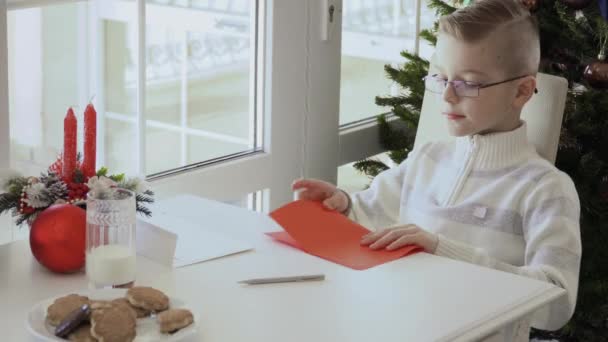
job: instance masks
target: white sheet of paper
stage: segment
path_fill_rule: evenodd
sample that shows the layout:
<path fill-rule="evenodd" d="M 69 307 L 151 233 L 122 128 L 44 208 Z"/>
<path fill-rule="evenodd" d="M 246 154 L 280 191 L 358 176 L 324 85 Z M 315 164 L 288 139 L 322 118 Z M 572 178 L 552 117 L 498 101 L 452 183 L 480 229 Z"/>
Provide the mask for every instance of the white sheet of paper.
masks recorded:
<path fill-rule="evenodd" d="M 177 243 L 177 235 L 142 218 L 137 218 L 136 245 L 137 254 L 148 258 L 166 266 L 172 267 Z"/>
<path fill-rule="evenodd" d="M 231 206 L 221 203 L 197 198 L 198 205 L 191 210 L 209 211 L 208 220 L 202 221 L 196 221 L 184 215 L 184 211 L 176 209 L 193 204 L 192 198 L 182 197 L 175 198 L 164 201 L 160 201 L 154 205 L 152 217 L 142 220 L 176 235 L 177 239 L 173 261 L 173 267 L 181 267 L 226 256 L 251 250 L 253 246 L 246 242 L 222 232 L 222 228 L 227 223 L 223 220 L 226 216 L 216 210 L 216 205 L 222 206 L 233 217 L 242 211 L 247 212 L 246 209 Z M 213 206 L 215 210 L 210 210 L 207 206 Z M 175 205 L 181 203 L 183 205 Z"/>

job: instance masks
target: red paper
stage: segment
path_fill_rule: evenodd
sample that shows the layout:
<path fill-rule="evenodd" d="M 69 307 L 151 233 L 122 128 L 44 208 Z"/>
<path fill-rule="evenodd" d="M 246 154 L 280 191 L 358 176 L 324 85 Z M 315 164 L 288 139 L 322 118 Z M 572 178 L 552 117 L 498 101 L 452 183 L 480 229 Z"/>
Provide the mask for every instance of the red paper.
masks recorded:
<path fill-rule="evenodd" d="M 366 246 L 361 246 L 360 241 L 363 235 L 370 233 L 367 229 L 337 212 L 325 208 L 319 201 L 299 200 L 288 204 L 274 211 L 270 215 L 276 222 L 284 228 L 286 232 L 275 232 L 266 234 L 277 240 L 302 250 L 308 253 L 354 269 L 361 270 L 372 267 L 421 251 L 421 247 L 414 245 L 407 246 L 393 251 L 381 250 L 373 250 Z"/>
<path fill-rule="evenodd" d="M 82 170 L 84 175 L 88 177 L 93 177 L 96 173 L 96 125 L 97 121 L 96 116 L 96 112 L 92 104 L 88 104 L 85 110 L 84 117 L 84 158 L 82 166 Z"/>

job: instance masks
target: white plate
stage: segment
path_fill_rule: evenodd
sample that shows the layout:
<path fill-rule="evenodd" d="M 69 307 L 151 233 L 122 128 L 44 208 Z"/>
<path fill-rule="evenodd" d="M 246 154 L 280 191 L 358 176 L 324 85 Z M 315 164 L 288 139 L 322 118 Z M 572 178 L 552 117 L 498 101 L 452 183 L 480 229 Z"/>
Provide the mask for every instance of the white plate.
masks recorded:
<path fill-rule="evenodd" d="M 167 334 L 161 334 L 155 318 L 147 318 L 137 319 L 136 335 L 135 342 L 154 341 L 179 341 L 196 340 L 196 329 L 197 317 L 195 315 L 193 324 L 171 335 Z M 64 296 L 64 295 L 44 300 L 38 303 L 29 311 L 26 323 L 27 330 L 36 341 L 67 341 L 54 336 L 54 328 L 45 322 L 47 308 L 53 303 L 55 299 Z M 77 293 L 95 300 L 109 300 L 126 296 L 126 289 L 103 289 L 101 290 L 95 290 L 79 292 Z M 188 307 L 184 302 L 178 299 L 170 297 L 170 308 L 188 308 L 191 312 L 193 308 Z"/>

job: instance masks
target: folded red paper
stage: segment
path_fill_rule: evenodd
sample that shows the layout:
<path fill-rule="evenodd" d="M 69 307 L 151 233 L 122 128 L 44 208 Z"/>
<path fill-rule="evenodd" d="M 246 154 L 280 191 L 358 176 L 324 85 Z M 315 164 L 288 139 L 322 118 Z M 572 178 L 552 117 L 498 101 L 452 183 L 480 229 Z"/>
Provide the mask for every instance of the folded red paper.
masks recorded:
<path fill-rule="evenodd" d="M 277 240 L 302 250 L 308 253 L 354 269 L 361 270 L 369 268 L 421 251 L 421 247 L 414 245 L 406 246 L 395 251 L 379 250 L 373 250 L 366 246 L 361 246 L 360 241 L 363 235 L 370 233 L 367 229 L 337 212 L 325 208 L 319 201 L 299 200 L 290 203 L 274 211 L 269 215 L 286 231 L 266 233 Z"/>

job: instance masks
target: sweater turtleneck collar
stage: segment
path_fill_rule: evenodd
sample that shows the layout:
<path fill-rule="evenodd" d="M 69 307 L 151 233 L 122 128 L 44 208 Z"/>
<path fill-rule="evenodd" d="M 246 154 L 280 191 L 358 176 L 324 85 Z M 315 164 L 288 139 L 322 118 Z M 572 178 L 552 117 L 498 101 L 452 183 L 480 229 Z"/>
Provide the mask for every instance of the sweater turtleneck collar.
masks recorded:
<path fill-rule="evenodd" d="M 456 150 L 458 155 L 465 155 L 475 150 L 476 155 L 474 169 L 496 169 L 511 166 L 524 160 L 534 148 L 528 141 L 527 136 L 527 126 L 525 121 L 521 121 L 521 125 L 517 128 L 511 131 L 485 134 L 477 134 L 470 136 L 460 137 L 456 139 Z"/>

